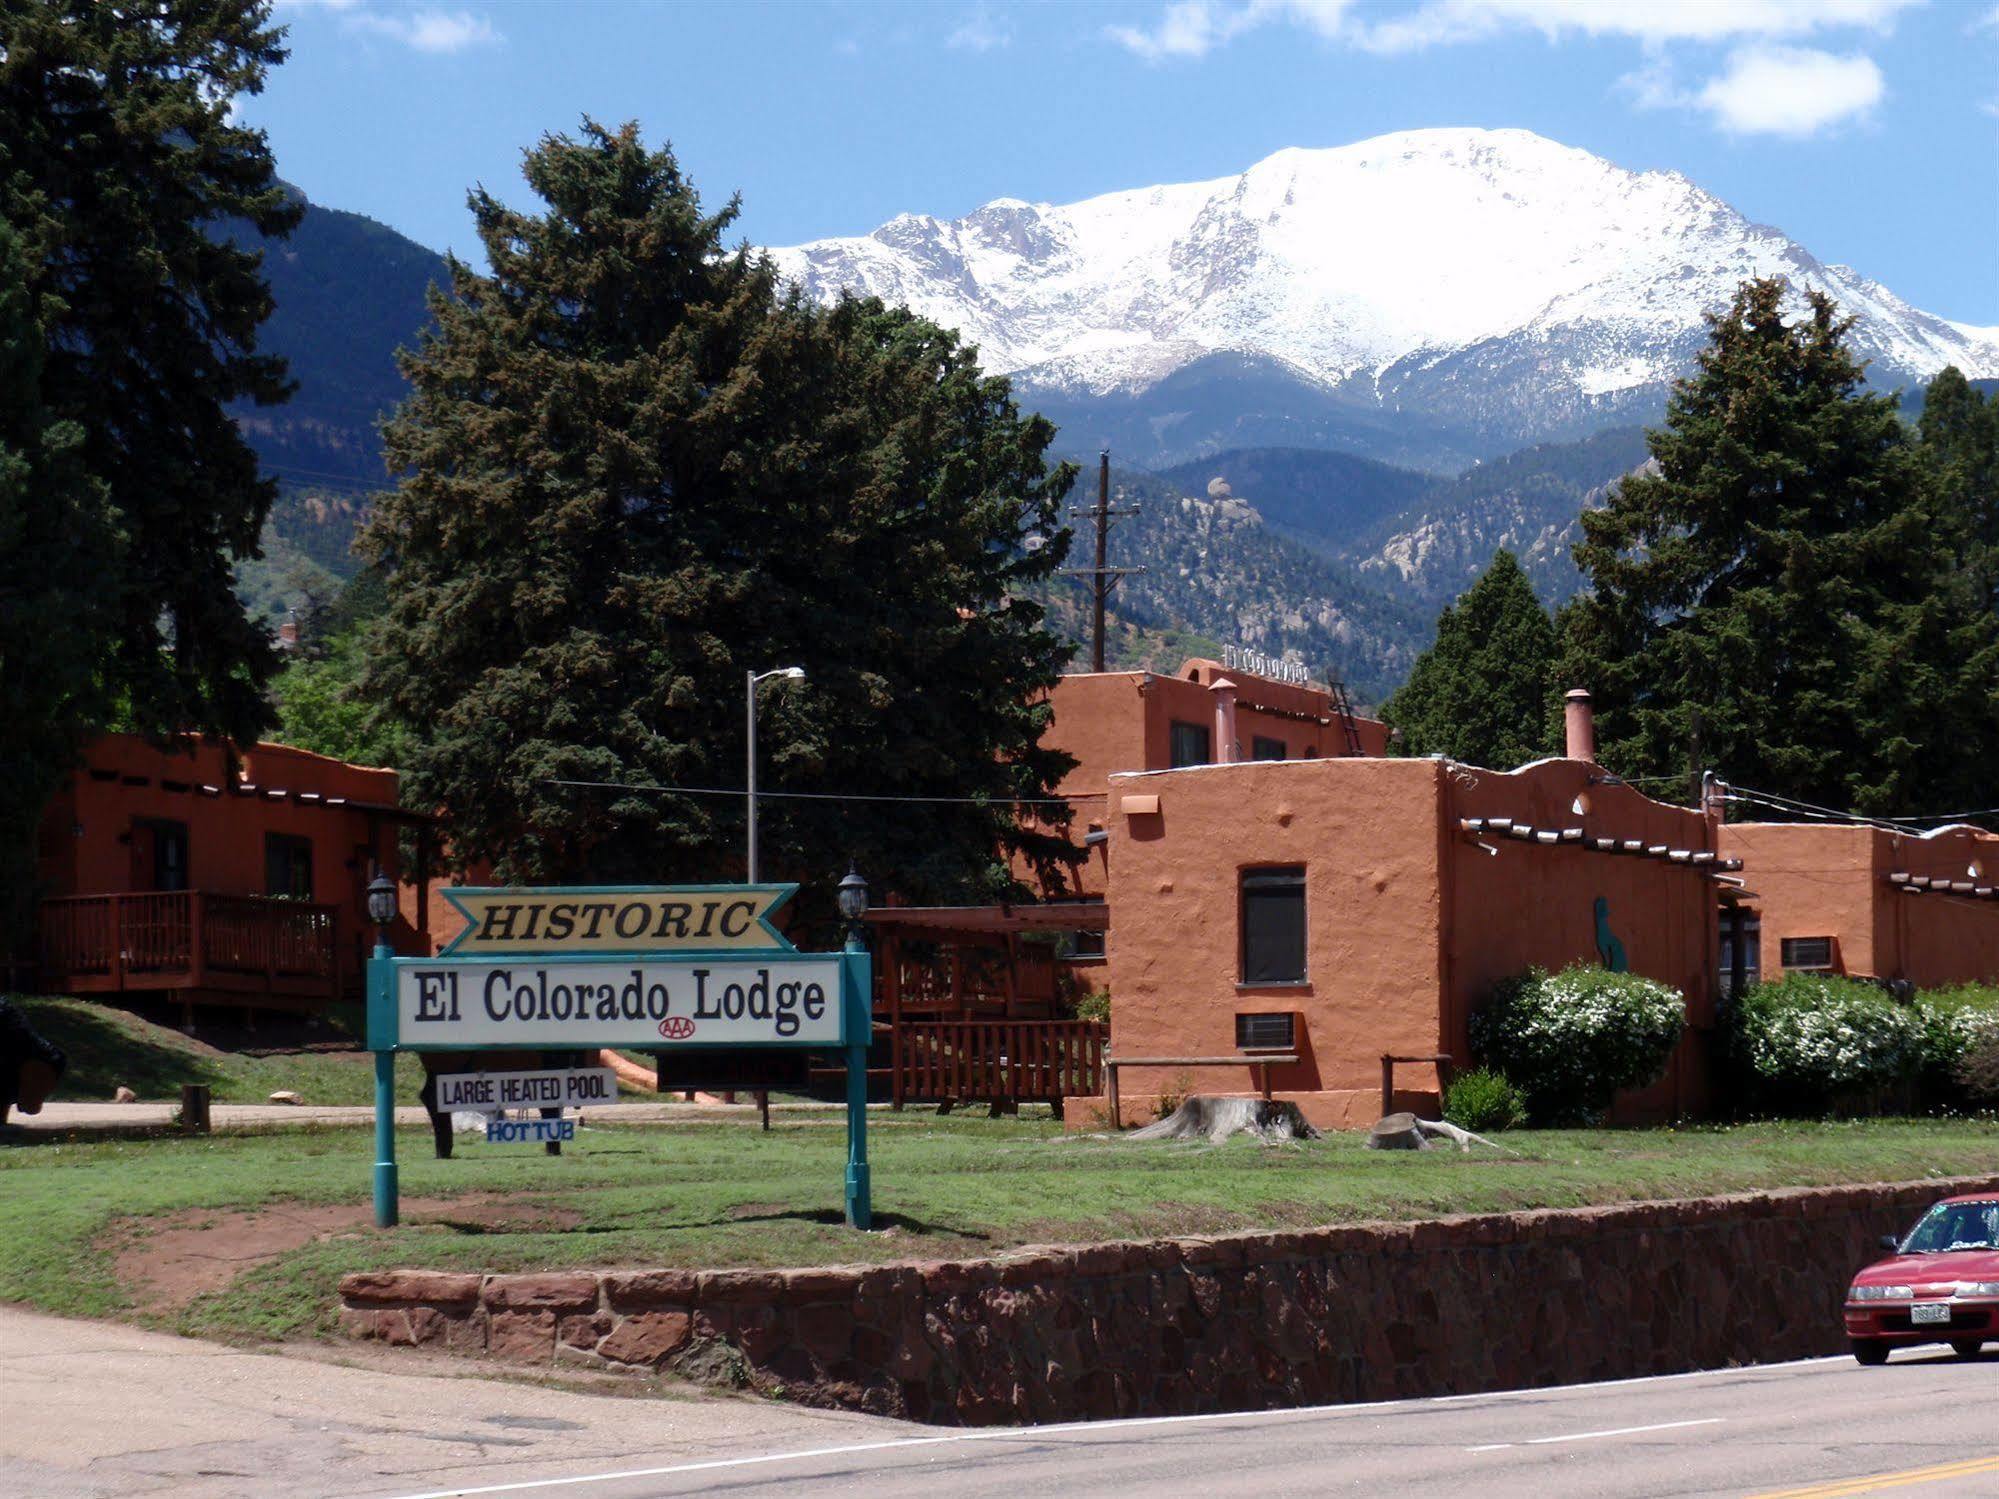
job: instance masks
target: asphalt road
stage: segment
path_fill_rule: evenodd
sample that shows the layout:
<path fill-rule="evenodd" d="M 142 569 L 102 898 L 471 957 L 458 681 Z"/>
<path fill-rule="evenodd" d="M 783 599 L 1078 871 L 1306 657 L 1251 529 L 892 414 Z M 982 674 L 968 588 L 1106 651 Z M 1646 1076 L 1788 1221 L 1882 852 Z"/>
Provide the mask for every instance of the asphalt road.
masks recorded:
<path fill-rule="evenodd" d="M 417 1371 L 404 1362 L 367 1370 L 229 1350 L 122 1328 L 64 1322 L 0 1308 L 0 1495 L 283 1495 L 394 1499 L 503 1494 L 522 1499 L 657 1499 L 677 1495 L 866 1494 L 871 1499 L 1020 1499 L 1043 1495 L 1474 1495 L 1479 1499 L 1710 1495 L 1836 1497 L 1897 1490 L 1924 1499 L 1999 1495 L 1999 1349 L 1971 1363 L 1926 1350 L 1897 1354 L 1884 1369 L 1862 1370 L 1846 1358 L 1546 1390 L 1256 1414 L 1099 1423 L 1040 1429 L 953 1431 L 736 1400 L 619 1398 L 543 1388 L 530 1383 Z"/>

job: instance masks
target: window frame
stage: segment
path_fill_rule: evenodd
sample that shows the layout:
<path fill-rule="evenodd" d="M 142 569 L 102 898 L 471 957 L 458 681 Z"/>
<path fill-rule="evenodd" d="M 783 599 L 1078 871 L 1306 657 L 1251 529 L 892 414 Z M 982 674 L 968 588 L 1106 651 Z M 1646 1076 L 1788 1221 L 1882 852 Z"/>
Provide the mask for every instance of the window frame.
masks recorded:
<path fill-rule="evenodd" d="M 1238 871 L 1238 989 L 1302 989 L 1311 985 L 1307 867 L 1303 864 L 1243 865 Z M 1252 924 L 1251 919 L 1252 891 L 1295 893 L 1296 908 L 1297 976 L 1288 978 L 1256 976 L 1251 963 Z"/>
<path fill-rule="evenodd" d="M 1286 741 L 1281 738 L 1264 735 L 1252 735 L 1250 760 L 1255 761 L 1280 762 L 1290 758 Z M 1268 749 L 1276 749 L 1276 754 L 1264 753 Z"/>
<path fill-rule="evenodd" d="M 1175 769 L 1214 764 L 1214 746 L 1212 726 L 1188 720 L 1169 719 L 1168 768 Z M 1195 760 L 1181 759 L 1180 744 L 1182 734 L 1199 735 L 1202 746 L 1202 758 Z"/>
<path fill-rule="evenodd" d="M 269 831 L 265 835 L 265 894 L 267 898 L 287 899 L 311 904 L 316 898 L 312 839 L 307 835 Z M 276 859 L 282 853 L 286 858 L 285 868 L 289 878 L 285 889 L 275 889 Z M 304 892 L 299 893 L 296 875 L 301 867 L 304 872 Z"/>
<path fill-rule="evenodd" d="M 1262 1052 L 1295 1053 L 1297 1049 L 1298 1017 L 1296 1011 L 1236 1011 L 1235 1016 L 1235 1045 L 1237 1050 L 1250 1053 Z M 1266 1021 L 1283 1020 L 1285 1027 L 1285 1038 L 1280 1042 L 1255 1042 L 1246 1037 L 1244 1021 Z"/>

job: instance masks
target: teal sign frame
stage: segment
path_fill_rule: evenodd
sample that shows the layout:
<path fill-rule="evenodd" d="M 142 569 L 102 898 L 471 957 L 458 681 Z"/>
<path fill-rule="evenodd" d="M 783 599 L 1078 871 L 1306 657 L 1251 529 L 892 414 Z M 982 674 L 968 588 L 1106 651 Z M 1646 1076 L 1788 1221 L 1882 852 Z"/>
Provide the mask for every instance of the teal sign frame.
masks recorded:
<path fill-rule="evenodd" d="M 571 971 L 603 967 L 607 984 L 589 987 L 609 1004 L 625 971 L 642 992 L 656 975 L 677 985 L 682 975 L 701 986 L 718 966 L 790 965 L 837 971 L 837 995 L 809 986 L 818 1003 L 833 1005 L 838 1038 L 828 1039 L 823 1023 L 806 1039 L 726 1037 L 709 1041 L 671 1034 L 663 1025 L 657 1038 L 625 1033 L 622 1024 L 643 1025 L 653 1017 L 625 1011 L 626 1022 L 611 1016 L 615 1037 L 592 1037 L 580 993 L 572 1001 L 585 1033 L 570 1043 L 571 1050 L 608 1045 L 671 1051 L 728 1051 L 745 1049 L 840 1050 L 846 1061 L 847 1154 L 844 1196 L 846 1222 L 859 1230 L 871 1227 L 871 1185 L 866 1136 L 867 1054 L 872 1034 L 872 958 L 854 935 L 838 953 L 801 953 L 764 921 L 768 947 L 605 951 L 600 946 L 581 952 L 558 945 L 463 954 L 456 941 L 435 957 L 398 957 L 385 945 L 377 945 L 367 965 L 367 1049 L 375 1055 L 375 1109 L 374 1218 L 379 1228 L 399 1222 L 399 1185 L 394 1132 L 394 1057 L 398 1050 L 430 1052 L 564 1049 L 563 1038 L 539 1034 L 512 1041 L 484 1036 L 454 1042 L 404 1035 L 401 994 L 406 973 L 454 996 L 482 971 L 530 968 L 534 961 Z M 761 919 L 789 899 L 797 886 L 585 887 L 470 893 L 553 900 L 622 897 L 635 903 L 690 896 L 725 898 L 734 892 L 763 901 Z M 423 1018 L 450 1021 L 439 1000 L 440 1013 Z M 670 984 L 657 987 L 664 1005 Z"/>

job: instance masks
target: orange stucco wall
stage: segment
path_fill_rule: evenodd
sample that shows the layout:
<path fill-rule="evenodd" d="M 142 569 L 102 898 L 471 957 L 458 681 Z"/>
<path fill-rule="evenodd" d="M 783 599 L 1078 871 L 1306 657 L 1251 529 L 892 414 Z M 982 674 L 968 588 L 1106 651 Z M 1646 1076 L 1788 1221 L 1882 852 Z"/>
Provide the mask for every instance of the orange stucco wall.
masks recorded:
<path fill-rule="evenodd" d="M 290 835 L 310 841 L 314 901 L 338 907 L 337 945 L 345 975 L 356 972 L 358 944 L 368 938 L 364 893 L 376 859 L 394 878 L 399 864 L 395 823 L 360 808 L 271 797 L 274 790 L 393 807 L 399 794 L 395 771 L 356 766 L 288 746 L 262 743 L 236 757 L 221 742 L 188 740 L 175 750 L 158 749 L 138 736 L 113 734 L 92 743 L 81 767 L 51 801 L 41 825 L 38 847 L 39 894 L 48 897 L 154 889 L 153 824 L 180 823 L 187 829 L 187 888 L 229 894 L 266 895 L 266 835 Z M 415 942 L 416 933 L 402 932 L 397 941 Z"/>
<path fill-rule="evenodd" d="M 1898 872 L 1989 886 L 1999 885 L 1999 836 L 1971 827 L 1948 827 L 1920 837 L 1853 825 L 1729 824 L 1720 829 L 1722 851 L 1744 860 L 1743 874 L 1761 922 L 1761 972 L 1768 978 L 1780 977 L 1783 938 L 1833 936 L 1835 969 L 1846 974 L 1909 980 L 1920 988 L 1976 980 L 1999 981 L 1999 901 L 1933 893 L 1903 894 L 1887 877 Z"/>
<path fill-rule="evenodd" d="M 1699 869 L 1658 860 L 1463 834 L 1459 818 L 1492 817 L 1695 850 L 1711 848 L 1711 825 L 1697 812 L 1655 804 L 1628 787 L 1595 785 L 1601 774 L 1582 762 L 1545 761 L 1505 774 L 1423 760 L 1351 759 L 1250 763 L 1111 778 L 1108 975 L 1116 1056 L 1232 1055 L 1238 1011 L 1293 1010 L 1298 1016 L 1299 1063 L 1272 1071 L 1273 1089 L 1322 1125 L 1354 1127 L 1377 1117 L 1382 1054 L 1468 1054 L 1466 1019 L 1497 979 L 1536 965 L 1551 969 L 1598 958 L 1595 902 L 1601 897 L 1631 970 L 1679 987 L 1696 1029 L 1712 1025 L 1716 942 L 1713 881 Z M 1272 863 L 1306 867 L 1307 982 L 1299 986 L 1241 987 L 1239 893 L 1242 870 Z M 1621 1105 L 1627 1117 L 1700 1109 L 1707 1099 L 1698 1033 L 1659 1086 Z M 1178 1091 L 1176 1068 L 1143 1069 L 1119 1077 L 1125 1120 L 1149 1118 L 1158 1094 Z M 1254 1086 L 1250 1068 L 1188 1068 L 1186 1082 L 1201 1091 L 1241 1093 Z M 1438 1079 L 1429 1067 L 1398 1068 L 1398 1099 L 1434 1110 Z"/>
<path fill-rule="evenodd" d="M 1105 796 L 1110 776 L 1123 772 L 1163 770 L 1171 765 L 1171 726 L 1178 720 L 1208 728 L 1215 753 L 1223 751 L 1215 736 L 1216 706 L 1211 684 L 1222 677 L 1236 685 L 1236 741 L 1229 758 L 1249 760 L 1259 737 L 1283 742 L 1287 760 L 1351 755 L 1346 733 L 1328 693 L 1222 667 L 1220 663 L 1192 657 L 1173 675 L 1140 671 L 1071 674 L 1061 678 L 1051 696 L 1052 722 L 1043 742 L 1068 754 L 1078 762 L 1057 789 L 1076 800 L 1072 835 L 1078 839 L 1092 826 L 1107 826 Z M 1385 756 L 1389 731 L 1380 721 L 1356 716 L 1353 722 L 1364 756 Z M 1105 860 L 1100 856 L 1079 862 L 1080 888 L 1095 893 L 1105 889 Z M 1015 873 L 1029 878 L 1023 865 Z"/>

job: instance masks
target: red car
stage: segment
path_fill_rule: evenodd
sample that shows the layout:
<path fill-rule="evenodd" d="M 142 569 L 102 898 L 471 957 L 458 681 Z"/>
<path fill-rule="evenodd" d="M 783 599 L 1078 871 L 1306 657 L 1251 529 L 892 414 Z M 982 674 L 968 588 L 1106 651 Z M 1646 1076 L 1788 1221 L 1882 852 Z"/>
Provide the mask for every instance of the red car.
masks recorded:
<path fill-rule="evenodd" d="M 1999 1342 L 1999 1196 L 1986 1194 L 1947 1198 L 1933 1206 L 1903 1241 L 1887 1235 L 1881 1244 L 1894 1253 L 1860 1271 L 1847 1292 L 1843 1318 L 1854 1358 L 1865 1366 L 1884 1364 L 1892 1348 L 1946 1342 L 1961 1357 L 1975 1357 L 1985 1341 Z"/>

